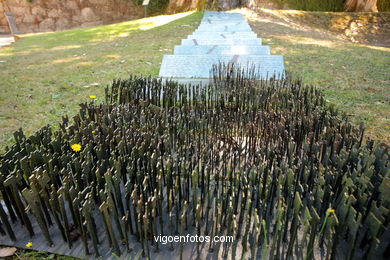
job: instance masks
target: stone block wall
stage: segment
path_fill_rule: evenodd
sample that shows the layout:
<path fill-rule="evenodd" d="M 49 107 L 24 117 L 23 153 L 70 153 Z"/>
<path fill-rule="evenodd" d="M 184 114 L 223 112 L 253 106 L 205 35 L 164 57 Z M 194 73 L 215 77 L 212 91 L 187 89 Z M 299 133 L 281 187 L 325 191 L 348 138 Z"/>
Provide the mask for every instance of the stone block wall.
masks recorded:
<path fill-rule="evenodd" d="M 171 14 L 172 13 L 184 12 L 185 11 L 194 10 L 197 6 L 197 5 L 200 0 L 170 0 L 167 9 L 167 13 Z"/>
<path fill-rule="evenodd" d="M 5 14 L 7 12 L 11 12 L 14 17 L 16 25 L 20 33 L 55 31 L 79 27 L 87 27 L 133 19 L 142 17 L 143 13 L 143 7 L 134 5 L 131 0 L 32 0 L 32 3 L 25 0 L 0 0 L 0 33 L 8 33 L 9 29 Z"/>

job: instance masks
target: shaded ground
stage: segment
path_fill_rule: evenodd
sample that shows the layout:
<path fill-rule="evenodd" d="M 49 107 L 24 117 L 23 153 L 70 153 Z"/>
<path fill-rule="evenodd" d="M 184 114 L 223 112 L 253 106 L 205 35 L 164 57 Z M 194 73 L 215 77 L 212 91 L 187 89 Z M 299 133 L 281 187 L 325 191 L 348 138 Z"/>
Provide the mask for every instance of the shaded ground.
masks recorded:
<path fill-rule="evenodd" d="M 389 24 L 390 13 L 379 14 L 381 21 L 386 21 L 376 31 L 374 35 L 371 31 L 378 25 L 368 22 L 353 39 L 373 39 L 373 44 L 351 42 L 350 38 L 345 35 L 346 29 L 345 24 L 361 23 L 355 20 L 351 22 L 350 17 L 359 17 L 359 19 L 368 21 L 377 15 L 370 14 L 332 13 L 310 12 L 287 10 L 270 10 L 264 9 L 258 12 L 254 12 L 243 9 L 239 11 L 244 13 L 249 20 L 253 29 L 263 40 L 263 44 L 270 44 L 272 54 L 283 54 L 286 61 L 286 69 L 294 75 L 302 78 L 306 84 L 312 84 L 323 89 L 329 102 L 347 113 L 356 124 L 363 120 L 367 129 L 367 135 L 388 144 L 390 143 L 390 48 L 386 47 L 390 38 L 389 31 Z"/>

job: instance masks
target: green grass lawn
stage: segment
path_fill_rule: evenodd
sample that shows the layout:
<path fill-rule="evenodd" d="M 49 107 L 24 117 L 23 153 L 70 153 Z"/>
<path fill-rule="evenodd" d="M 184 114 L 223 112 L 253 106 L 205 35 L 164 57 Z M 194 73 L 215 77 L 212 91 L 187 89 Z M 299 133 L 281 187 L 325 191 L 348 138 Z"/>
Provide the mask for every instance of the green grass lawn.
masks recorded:
<path fill-rule="evenodd" d="M 60 32 L 28 35 L 24 36 L 12 46 L 0 49 L 0 138 L 2 150 L 13 141 L 13 132 L 22 127 L 26 133 L 30 134 L 46 124 L 56 124 L 62 115 L 73 115 L 78 109 L 78 104 L 88 100 L 90 95 L 96 95 L 98 100 L 102 100 L 105 86 L 115 78 L 126 77 L 131 73 L 157 76 L 163 54 L 172 53 L 175 44 L 195 30 L 202 16 L 200 12 L 173 15 L 160 16 L 108 25 Z M 295 75 L 302 77 L 307 84 L 312 84 L 324 89 L 328 100 L 351 116 L 354 122 L 365 121 L 368 135 L 386 143 L 390 143 L 390 48 L 380 47 L 354 43 L 338 38 L 324 29 L 308 25 L 303 26 L 304 20 L 291 19 L 290 11 L 271 11 L 271 13 L 262 12 L 258 15 L 247 14 L 254 31 L 263 39 L 264 44 L 269 44 L 273 54 L 283 54 L 287 62 L 286 69 Z M 317 17 L 321 16 L 322 21 L 327 17 L 319 13 L 312 13 Z"/>
<path fill-rule="evenodd" d="M 11 144 L 13 140 L 13 132 L 21 127 L 27 134 L 31 134 L 42 126 L 59 122 L 62 116 L 66 114 L 71 115 L 77 112 L 79 103 L 88 101 L 90 95 L 96 95 L 98 101 L 103 99 L 104 87 L 115 78 L 126 77 L 131 73 L 158 76 L 163 54 L 173 53 L 173 46 L 177 44 L 197 27 L 202 16 L 201 12 L 189 13 L 161 16 L 90 28 L 70 30 L 61 32 L 29 35 L 23 37 L 10 47 L 0 49 L 0 141 L 1 145 L 0 150 L 4 151 L 5 146 Z M 100 83 L 96 87 L 93 83 Z"/>
<path fill-rule="evenodd" d="M 202 16 L 202 12 L 196 12 L 149 18 L 90 28 L 70 30 L 61 32 L 30 35 L 24 36 L 12 46 L 0 49 L 0 151 L 4 151 L 6 145 L 12 144 L 14 131 L 21 127 L 28 135 L 48 124 L 55 125 L 64 114 L 72 115 L 77 112 L 79 103 L 88 101 L 90 95 L 96 95 L 99 102 L 103 101 L 104 87 L 115 78 L 126 77 L 131 73 L 157 76 L 163 54 L 173 53 L 173 46 L 177 44 L 197 27 Z M 264 44 L 269 44 L 273 54 L 282 54 L 287 62 L 286 69 L 295 75 L 303 78 L 304 82 L 318 86 L 324 90 L 329 102 L 346 112 L 354 122 L 365 121 L 368 136 L 390 144 L 390 49 L 355 43 L 339 38 L 322 28 L 302 24 L 297 20 L 291 20 L 286 10 L 272 13 L 256 15 L 252 13 L 247 14 L 254 31 L 262 38 Z M 41 259 L 47 255 L 26 251 L 21 253 L 14 259 Z"/>
<path fill-rule="evenodd" d="M 245 12 L 253 29 L 263 40 L 263 44 L 270 45 L 272 54 L 280 54 L 284 55 L 286 70 L 290 72 L 296 77 L 301 77 L 305 83 L 317 86 L 323 90 L 329 103 L 335 106 L 346 113 L 356 125 L 364 121 L 367 136 L 378 140 L 383 143 L 390 144 L 390 48 L 357 43 L 344 39 L 341 35 L 330 30 L 334 16 L 338 18 L 351 16 L 347 13 L 339 13 L 309 12 L 282 10 L 267 10 L 257 14 Z M 390 13 L 381 15 L 387 17 L 390 23 Z M 390 35 L 381 36 L 388 41 Z M 363 12 L 360 16 L 371 15 Z M 377 34 L 375 38 L 381 38 Z"/>

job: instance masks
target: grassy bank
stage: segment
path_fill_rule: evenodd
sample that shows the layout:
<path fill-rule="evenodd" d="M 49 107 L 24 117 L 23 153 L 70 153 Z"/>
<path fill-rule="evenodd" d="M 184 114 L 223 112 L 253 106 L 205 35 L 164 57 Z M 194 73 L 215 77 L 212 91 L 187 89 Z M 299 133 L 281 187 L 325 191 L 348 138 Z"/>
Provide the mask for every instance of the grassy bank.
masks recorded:
<path fill-rule="evenodd" d="M 10 47 L 0 49 L 0 133 L 1 151 L 13 141 L 12 133 L 21 127 L 29 134 L 47 124 L 56 124 L 62 115 L 76 113 L 79 103 L 88 100 L 90 95 L 96 95 L 98 100 L 102 99 L 104 86 L 117 77 L 125 77 L 132 73 L 157 75 L 163 54 L 172 53 L 173 46 L 178 43 L 196 28 L 203 13 L 185 13 L 171 16 L 161 16 L 110 25 L 45 34 L 27 35 Z M 256 14 L 245 11 L 254 30 L 271 48 L 272 53 L 285 55 L 286 69 L 302 77 L 306 83 L 316 85 L 324 89 L 330 103 L 345 111 L 356 122 L 362 120 L 366 123 L 368 135 L 390 144 L 390 80 L 390 48 L 350 42 L 341 32 L 334 31 L 330 26 L 335 16 L 330 13 L 317 13 L 275 10 Z"/>
<path fill-rule="evenodd" d="M 103 99 L 104 86 L 111 82 L 113 78 L 126 77 L 131 73 L 157 76 L 163 54 L 172 53 L 173 46 L 196 29 L 203 13 L 185 13 L 171 16 L 162 16 L 98 27 L 24 36 L 12 46 L 0 50 L 0 151 L 3 151 L 6 145 L 12 144 L 12 133 L 21 126 L 28 135 L 46 124 L 55 125 L 63 114 L 73 115 L 78 109 L 78 104 L 88 100 L 90 95 L 96 95 L 99 102 Z M 279 11 L 266 11 L 255 13 L 245 11 L 253 29 L 263 40 L 264 44 L 270 45 L 272 53 L 285 55 L 286 68 L 296 76 L 302 77 L 306 83 L 316 85 L 323 89 L 329 102 L 347 113 L 355 123 L 365 121 L 368 136 L 390 144 L 390 48 L 383 46 L 375 46 L 369 43 L 352 42 L 343 32 L 331 28 L 339 23 L 331 22 L 335 15 L 331 13 L 318 13 Z M 37 259 L 57 257 L 36 252 L 25 251 L 19 253 L 13 259 Z M 342 18 L 344 14 L 336 14 Z"/>
<path fill-rule="evenodd" d="M 12 133 L 21 127 L 26 133 L 30 134 L 46 124 L 55 124 L 60 121 L 61 116 L 66 114 L 71 115 L 77 111 L 79 103 L 88 100 L 90 95 L 96 95 L 98 100 L 103 99 L 104 87 L 115 78 L 126 77 L 131 73 L 157 75 L 163 55 L 172 52 L 172 48 L 196 28 L 203 14 L 199 13 L 183 13 L 175 15 L 155 17 L 90 28 L 71 30 L 60 32 L 30 35 L 24 36 L 12 46 L 0 49 L 0 140 L 1 146 L 0 151 L 4 150 L 5 146 L 12 143 L 13 137 Z"/>
<path fill-rule="evenodd" d="M 29 134 L 47 124 L 56 124 L 62 115 L 76 113 L 79 103 L 88 100 L 89 95 L 96 95 L 98 100 L 102 98 L 104 86 L 117 77 L 125 77 L 132 73 L 157 75 L 163 54 L 172 52 L 172 48 L 196 28 L 201 18 L 202 13 L 186 13 L 170 16 L 161 16 L 110 25 L 45 34 L 27 35 L 10 47 L 0 49 L 0 132 L 1 150 L 13 140 L 12 133 L 21 127 Z M 287 69 L 298 76 L 302 76 L 306 83 L 317 85 L 324 89 L 329 101 L 345 111 L 357 122 L 362 120 L 366 123 L 369 136 L 390 143 L 390 94 L 389 67 L 390 48 L 378 47 L 365 44 L 354 43 L 331 32 L 331 13 L 318 13 L 282 11 L 275 10 L 256 14 L 246 13 L 255 32 L 263 38 L 264 44 L 270 44 L 272 53 L 285 55 Z"/>
<path fill-rule="evenodd" d="M 372 14 L 329 13 L 277 10 L 266 10 L 256 13 L 244 11 L 254 30 L 263 40 L 263 44 L 270 44 L 272 54 L 282 54 L 287 62 L 286 69 L 295 76 L 303 78 L 303 82 L 320 87 L 325 93 L 329 103 L 346 112 L 353 122 L 357 124 L 361 121 L 365 123 L 367 136 L 388 144 L 390 143 L 390 48 L 386 46 L 390 37 L 385 27 L 370 33 L 361 28 L 354 37 L 355 43 L 344 33 L 348 28 L 344 27 L 345 21 L 360 23 L 351 19 L 354 15 L 367 22 L 364 26 L 369 29 L 373 26 L 370 22 Z M 356 41 L 362 38 L 366 39 L 370 37 L 376 41 L 360 43 Z M 389 21 L 390 14 L 381 14 L 381 20 Z"/>

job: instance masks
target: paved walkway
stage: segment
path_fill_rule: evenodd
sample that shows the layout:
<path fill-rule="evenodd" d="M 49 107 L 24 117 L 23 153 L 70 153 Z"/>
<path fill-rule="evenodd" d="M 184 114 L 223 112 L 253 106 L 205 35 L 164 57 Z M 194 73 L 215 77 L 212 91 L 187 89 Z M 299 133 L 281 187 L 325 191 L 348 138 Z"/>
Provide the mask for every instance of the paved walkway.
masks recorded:
<path fill-rule="evenodd" d="M 174 78 L 179 80 L 204 79 L 210 78 L 210 71 L 213 65 L 222 62 L 226 64 L 238 64 L 243 68 L 248 68 L 255 66 L 258 71 L 256 78 L 268 78 L 274 75 L 282 75 L 284 71 L 284 64 L 282 55 L 270 55 L 270 51 L 269 46 L 262 45 L 261 39 L 253 32 L 245 19 L 242 15 L 237 13 L 215 12 L 206 11 L 201 23 L 196 31 L 185 39 L 182 40 L 181 45 L 175 46 L 173 55 L 164 55 L 160 70 L 159 77 L 166 78 Z"/>
<path fill-rule="evenodd" d="M 10 45 L 15 41 L 13 36 L 9 35 L 0 35 L 0 48 L 6 46 Z"/>

